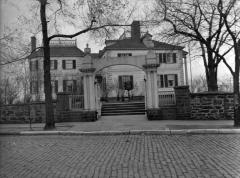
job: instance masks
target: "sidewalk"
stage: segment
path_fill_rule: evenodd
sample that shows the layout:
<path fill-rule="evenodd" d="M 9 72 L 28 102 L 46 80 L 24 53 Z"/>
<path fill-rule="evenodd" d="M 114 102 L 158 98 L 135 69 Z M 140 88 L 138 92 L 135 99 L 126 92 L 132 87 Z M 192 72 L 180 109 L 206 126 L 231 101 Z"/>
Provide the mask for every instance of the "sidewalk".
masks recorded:
<path fill-rule="evenodd" d="M 56 123 L 56 130 L 52 131 L 43 131 L 44 123 L 36 124 L 32 124 L 32 129 L 30 129 L 29 124 L 0 124 L 0 134 L 3 135 L 9 134 L 18 135 L 27 135 L 50 134 L 75 134 L 79 135 L 94 134 L 94 135 L 107 134 L 194 134 L 215 133 L 213 134 L 222 133 L 240 133 L 240 129 L 233 128 L 233 121 L 226 120 L 214 121 L 207 121 L 203 120 L 199 121 L 191 120 L 168 120 L 148 121 L 146 116 L 140 115 L 129 115 L 127 116 L 105 116 L 101 118 L 95 122 L 74 122 Z"/>

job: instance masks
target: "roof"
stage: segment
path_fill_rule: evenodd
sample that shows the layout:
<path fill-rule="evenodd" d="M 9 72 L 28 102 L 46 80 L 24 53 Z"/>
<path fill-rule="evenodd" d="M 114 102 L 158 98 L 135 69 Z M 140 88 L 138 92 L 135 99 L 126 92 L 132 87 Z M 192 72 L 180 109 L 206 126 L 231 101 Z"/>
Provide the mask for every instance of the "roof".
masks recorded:
<path fill-rule="evenodd" d="M 75 46 L 63 46 L 61 47 L 57 46 L 58 47 L 54 46 L 55 47 L 50 47 L 50 57 L 83 57 L 85 55 L 84 52 Z M 30 59 L 38 57 L 43 57 L 43 48 L 40 48 L 40 49 L 32 53 L 29 57 Z"/>
<path fill-rule="evenodd" d="M 153 40 L 152 40 L 154 44 L 154 49 L 158 49 L 169 50 L 181 50 L 185 47 L 170 44 L 166 43 Z"/>
<path fill-rule="evenodd" d="M 99 58 L 99 53 L 92 53 L 89 55 L 93 58 Z"/>
<path fill-rule="evenodd" d="M 124 39 L 122 40 L 115 40 L 117 41 L 113 44 L 105 47 L 106 50 L 113 50 L 113 49 L 117 50 L 121 49 L 119 50 L 128 49 L 146 49 L 146 46 L 142 43 L 134 40 L 128 39 Z"/>
<path fill-rule="evenodd" d="M 125 39 L 121 40 L 116 40 L 114 44 L 110 45 L 105 47 L 104 50 L 146 50 L 148 49 L 144 44 L 142 41 L 137 41 L 130 39 Z M 154 49 L 169 50 L 181 50 L 185 47 L 173 45 L 167 43 L 155 41 L 156 40 L 152 40 L 154 44 Z"/>

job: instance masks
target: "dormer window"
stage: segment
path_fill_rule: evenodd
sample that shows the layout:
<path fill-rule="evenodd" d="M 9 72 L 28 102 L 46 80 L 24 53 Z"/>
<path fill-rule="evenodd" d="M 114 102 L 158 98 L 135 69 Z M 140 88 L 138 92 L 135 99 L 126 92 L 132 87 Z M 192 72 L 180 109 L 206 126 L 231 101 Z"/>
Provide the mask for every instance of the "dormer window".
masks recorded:
<path fill-rule="evenodd" d="M 118 53 L 117 56 L 119 57 L 132 56 L 132 53 Z"/>

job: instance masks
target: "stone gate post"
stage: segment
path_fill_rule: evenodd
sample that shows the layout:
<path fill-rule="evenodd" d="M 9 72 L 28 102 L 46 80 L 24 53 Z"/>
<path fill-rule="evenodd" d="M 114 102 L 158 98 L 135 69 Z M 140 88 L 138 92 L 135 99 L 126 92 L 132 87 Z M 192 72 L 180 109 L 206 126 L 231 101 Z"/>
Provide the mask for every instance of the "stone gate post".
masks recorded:
<path fill-rule="evenodd" d="M 80 70 L 83 76 L 84 94 L 84 109 L 90 111 L 96 111 L 95 94 L 95 88 L 94 84 L 95 80 L 95 73 L 94 73 L 96 69 L 92 67 L 94 66 L 93 65 L 92 60 L 90 55 L 86 55 L 83 62 L 82 67 Z"/>
<path fill-rule="evenodd" d="M 156 54 L 151 50 L 150 49 L 146 57 L 146 64 L 143 65 L 144 68 L 146 73 L 146 102 L 147 109 L 152 109 L 159 108 L 158 102 L 159 104 L 158 97 L 157 79 L 157 69 L 159 66 L 158 62 L 157 61 Z"/>

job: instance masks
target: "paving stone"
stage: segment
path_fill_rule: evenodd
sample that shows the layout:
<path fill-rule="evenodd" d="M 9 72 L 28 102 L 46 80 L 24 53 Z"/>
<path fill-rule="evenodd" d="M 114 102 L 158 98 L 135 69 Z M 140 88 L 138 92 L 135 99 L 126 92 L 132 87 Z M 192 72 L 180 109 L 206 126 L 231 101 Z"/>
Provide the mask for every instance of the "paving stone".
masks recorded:
<path fill-rule="evenodd" d="M 88 136 L 83 135 L 79 136 L 74 135 L 70 136 L 57 135 L 21 136 L 0 136 L 0 177 L 18 177 L 22 178 L 33 177 L 97 177 L 101 178 L 114 177 L 139 177 L 143 178 L 160 177 L 183 178 L 190 177 L 211 178 L 230 177 L 235 178 L 240 177 L 240 135 L 236 134 L 184 135 L 137 135 L 106 135 L 98 136 L 94 135 Z"/>

